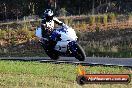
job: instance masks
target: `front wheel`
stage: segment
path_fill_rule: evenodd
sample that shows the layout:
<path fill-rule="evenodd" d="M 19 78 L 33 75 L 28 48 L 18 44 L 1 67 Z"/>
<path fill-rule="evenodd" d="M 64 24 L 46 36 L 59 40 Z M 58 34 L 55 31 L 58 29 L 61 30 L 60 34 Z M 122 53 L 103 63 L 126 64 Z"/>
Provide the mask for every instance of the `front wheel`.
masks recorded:
<path fill-rule="evenodd" d="M 79 60 L 80 61 L 84 61 L 86 57 L 85 53 L 82 47 L 78 44 L 76 44 L 76 49 L 77 47 L 75 58 Z"/>
<path fill-rule="evenodd" d="M 79 60 L 80 61 L 84 61 L 86 57 L 86 55 L 83 49 L 78 43 L 72 42 L 70 44 L 70 49 L 75 58 Z"/>

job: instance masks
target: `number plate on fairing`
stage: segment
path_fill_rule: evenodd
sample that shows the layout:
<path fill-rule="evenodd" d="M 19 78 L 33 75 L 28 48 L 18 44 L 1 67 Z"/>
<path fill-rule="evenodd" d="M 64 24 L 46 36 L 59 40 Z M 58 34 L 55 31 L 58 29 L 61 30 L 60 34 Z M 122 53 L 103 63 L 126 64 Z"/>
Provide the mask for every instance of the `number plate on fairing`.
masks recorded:
<path fill-rule="evenodd" d="M 66 42 L 58 41 L 55 47 L 55 51 L 56 50 L 60 52 L 66 52 L 67 50 L 67 48 L 68 42 Z"/>

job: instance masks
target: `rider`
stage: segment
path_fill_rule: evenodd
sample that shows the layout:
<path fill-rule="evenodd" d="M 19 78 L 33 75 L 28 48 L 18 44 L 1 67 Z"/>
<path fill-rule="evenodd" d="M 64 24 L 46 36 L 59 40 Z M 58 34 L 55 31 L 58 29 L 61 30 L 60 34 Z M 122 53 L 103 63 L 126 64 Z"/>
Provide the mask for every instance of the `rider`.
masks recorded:
<path fill-rule="evenodd" d="M 54 23 L 55 23 L 61 26 L 64 26 L 64 23 L 60 21 L 55 17 L 54 18 L 54 14 L 52 10 L 50 9 L 46 9 L 44 12 L 41 24 L 42 32 L 42 36 L 43 38 L 47 38 L 50 46 L 51 47 L 53 48 L 55 46 L 56 42 L 57 41 L 53 41 L 50 37 L 50 35 L 54 29 Z"/>

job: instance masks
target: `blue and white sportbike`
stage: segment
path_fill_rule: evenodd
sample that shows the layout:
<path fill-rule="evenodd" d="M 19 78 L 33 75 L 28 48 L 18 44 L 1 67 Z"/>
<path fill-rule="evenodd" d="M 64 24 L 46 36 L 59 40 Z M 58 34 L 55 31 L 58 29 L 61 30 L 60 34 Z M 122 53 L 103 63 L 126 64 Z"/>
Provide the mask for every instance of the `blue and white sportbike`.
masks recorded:
<path fill-rule="evenodd" d="M 42 33 L 41 27 L 38 27 L 36 30 L 36 36 L 41 40 L 41 44 L 44 49 L 46 53 L 51 59 L 55 60 L 59 59 L 60 56 L 73 57 L 74 57 L 80 61 L 84 61 L 86 57 L 85 53 L 82 47 L 78 44 L 77 39 L 78 38 L 74 30 L 75 29 L 73 29 L 70 27 L 66 25 L 55 29 L 54 29 L 52 33 L 51 34 L 50 38 L 55 41 L 56 41 L 56 44 L 54 48 L 53 49 L 49 49 L 49 47 L 46 47 L 47 45 L 46 46 L 48 39 L 44 38 L 42 38 L 42 34 L 41 31 Z"/>

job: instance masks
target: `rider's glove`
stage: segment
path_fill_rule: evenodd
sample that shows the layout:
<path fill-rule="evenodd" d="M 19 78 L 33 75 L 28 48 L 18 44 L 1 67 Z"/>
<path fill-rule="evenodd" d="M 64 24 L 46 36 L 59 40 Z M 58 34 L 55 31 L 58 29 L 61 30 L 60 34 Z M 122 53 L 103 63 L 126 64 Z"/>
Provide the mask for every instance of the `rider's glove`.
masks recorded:
<path fill-rule="evenodd" d="M 69 27 L 67 25 L 63 23 L 62 26 L 63 27 L 67 29 Z"/>

